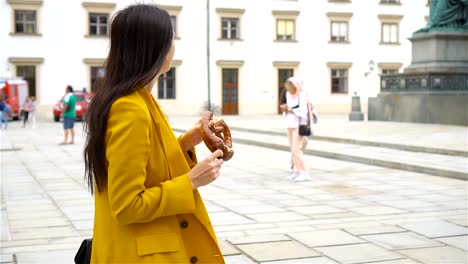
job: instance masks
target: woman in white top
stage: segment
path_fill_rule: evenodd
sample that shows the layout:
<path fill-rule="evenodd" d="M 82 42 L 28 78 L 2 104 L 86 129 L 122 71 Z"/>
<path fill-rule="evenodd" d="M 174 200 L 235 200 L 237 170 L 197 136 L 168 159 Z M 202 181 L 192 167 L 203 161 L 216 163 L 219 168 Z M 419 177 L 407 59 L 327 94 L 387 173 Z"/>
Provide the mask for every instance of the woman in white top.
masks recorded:
<path fill-rule="evenodd" d="M 287 90 L 286 97 L 286 104 L 280 105 L 285 117 L 286 126 L 288 130 L 288 135 L 292 158 L 293 166 L 293 173 L 287 178 L 296 181 L 309 181 L 311 178 L 306 168 L 303 155 L 302 146 L 304 138 L 300 135 L 298 130 L 299 124 L 307 124 L 308 106 L 308 97 L 302 88 L 302 83 L 297 77 L 289 77 L 285 84 Z"/>

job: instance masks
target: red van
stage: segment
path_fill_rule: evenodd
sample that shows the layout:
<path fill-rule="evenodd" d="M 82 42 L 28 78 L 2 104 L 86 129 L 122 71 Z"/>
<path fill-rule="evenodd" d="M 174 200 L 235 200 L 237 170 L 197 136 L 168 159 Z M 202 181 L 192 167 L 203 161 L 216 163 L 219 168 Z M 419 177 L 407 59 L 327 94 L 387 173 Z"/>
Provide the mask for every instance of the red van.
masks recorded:
<path fill-rule="evenodd" d="M 11 115 L 13 119 L 18 120 L 20 117 L 21 105 L 29 95 L 29 87 L 28 82 L 24 80 L 4 79 L 0 79 L 0 94 L 11 107 Z"/>

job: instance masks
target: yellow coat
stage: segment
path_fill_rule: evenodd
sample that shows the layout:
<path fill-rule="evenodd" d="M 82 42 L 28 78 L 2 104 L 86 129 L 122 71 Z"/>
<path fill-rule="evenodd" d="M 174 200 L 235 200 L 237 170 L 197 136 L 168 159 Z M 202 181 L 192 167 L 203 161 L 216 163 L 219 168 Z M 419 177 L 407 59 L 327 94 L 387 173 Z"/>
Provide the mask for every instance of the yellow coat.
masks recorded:
<path fill-rule="evenodd" d="M 194 149 L 187 152 L 182 150 L 182 142 L 175 136 L 162 111 L 147 90 L 142 88 L 114 102 L 109 113 L 106 137 L 106 154 L 108 165 L 108 188 L 101 193 L 95 192 L 95 216 L 91 263 L 224 263 L 213 228 L 201 198 L 197 190 L 193 191 L 187 173 L 197 162 Z"/>

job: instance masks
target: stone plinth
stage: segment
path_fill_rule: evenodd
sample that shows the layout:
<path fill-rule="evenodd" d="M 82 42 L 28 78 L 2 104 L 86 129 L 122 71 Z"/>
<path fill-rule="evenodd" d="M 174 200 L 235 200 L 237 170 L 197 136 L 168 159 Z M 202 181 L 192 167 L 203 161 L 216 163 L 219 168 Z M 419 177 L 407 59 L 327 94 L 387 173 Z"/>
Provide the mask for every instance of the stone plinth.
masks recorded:
<path fill-rule="evenodd" d="M 416 33 L 409 39 L 412 43 L 412 60 L 411 65 L 404 70 L 405 73 L 430 73 L 444 72 L 457 73 L 468 73 L 468 32 L 430 32 L 428 33 Z"/>

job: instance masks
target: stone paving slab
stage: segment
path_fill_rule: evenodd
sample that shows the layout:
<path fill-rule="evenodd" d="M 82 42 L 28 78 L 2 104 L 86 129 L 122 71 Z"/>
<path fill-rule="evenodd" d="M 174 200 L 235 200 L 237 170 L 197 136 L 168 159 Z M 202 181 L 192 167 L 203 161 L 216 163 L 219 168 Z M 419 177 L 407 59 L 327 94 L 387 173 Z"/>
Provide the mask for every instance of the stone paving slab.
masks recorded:
<path fill-rule="evenodd" d="M 312 248 L 325 246 L 354 244 L 361 243 L 365 243 L 365 241 L 347 233 L 343 231 L 339 230 L 320 230 L 318 231 L 305 232 L 297 233 L 290 233 L 289 236 L 306 245 Z"/>
<path fill-rule="evenodd" d="M 333 259 L 334 259 L 344 264 L 348 264 L 370 262 L 374 262 L 388 260 L 392 260 L 404 258 L 405 257 L 397 253 L 392 252 L 379 247 L 372 244 L 358 244 L 354 245 L 350 245 L 327 247 L 322 247 L 314 248 L 318 251 Z"/>
<path fill-rule="evenodd" d="M 444 221 L 435 221 L 431 222 L 423 222 L 411 224 L 405 224 L 399 225 L 404 228 L 423 235 L 431 238 L 444 237 L 464 235 L 468 235 L 468 228 L 463 227 Z"/>
<path fill-rule="evenodd" d="M 319 253 L 296 242 L 292 241 L 282 241 L 280 242 L 273 242 L 263 243 L 247 244 L 237 245 L 241 250 L 250 256 L 255 260 L 261 262 L 275 260 L 293 259 L 320 256 Z"/>
<path fill-rule="evenodd" d="M 424 263 L 437 264 L 462 264 L 467 263 L 468 256 L 468 252 L 449 246 L 443 247 L 436 247 L 432 248 L 416 249 L 402 250 L 398 252 L 409 257 L 417 260 Z"/>
<path fill-rule="evenodd" d="M 463 250 L 468 252 L 468 236 L 457 236 L 453 237 L 448 237 L 436 239 L 436 240 L 446 244 Z"/>
<path fill-rule="evenodd" d="M 422 248 L 442 246 L 442 244 L 438 242 L 410 232 L 406 232 L 404 233 L 380 234 L 374 235 L 360 236 L 364 239 L 374 243 L 383 247 L 390 250 L 398 250 L 405 249 Z"/>

